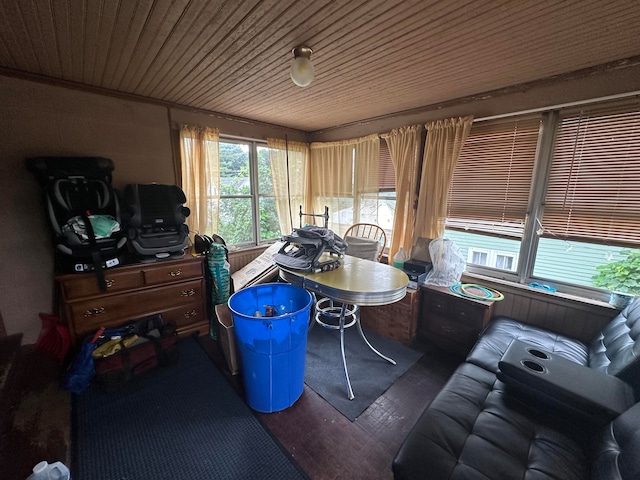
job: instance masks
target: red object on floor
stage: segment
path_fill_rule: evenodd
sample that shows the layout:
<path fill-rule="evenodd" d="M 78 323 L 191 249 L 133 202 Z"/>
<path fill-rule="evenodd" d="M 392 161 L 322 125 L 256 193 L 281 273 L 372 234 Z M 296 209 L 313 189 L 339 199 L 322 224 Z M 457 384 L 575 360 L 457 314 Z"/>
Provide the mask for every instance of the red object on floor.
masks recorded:
<path fill-rule="evenodd" d="M 61 365 L 64 361 L 71 346 L 70 334 L 68 326 L 60 322 L 59 316 L 40 312 L 39 316 L 42 322 L 42 329 L 35 345 L 35 349 L 56 359 Z"/>

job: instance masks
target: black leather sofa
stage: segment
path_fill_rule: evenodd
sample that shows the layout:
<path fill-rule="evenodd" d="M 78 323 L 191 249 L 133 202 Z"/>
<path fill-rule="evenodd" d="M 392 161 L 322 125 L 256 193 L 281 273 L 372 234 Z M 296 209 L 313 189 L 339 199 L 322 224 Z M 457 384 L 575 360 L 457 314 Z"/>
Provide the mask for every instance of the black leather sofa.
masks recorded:
<path fill-rule="evenodd" d="M 608 324 L 590 344 L 503 317 L 494 318 L 489 324 L 467 357 L 416 423 L 395 457 L 392 468 L 395 480 L 469 480 L 474 479 L 517 480 L 560 479 L 624 480 L 640 479 L 640 299 L 639 297 Z M 523 346 L 536 354 L 544 353 L 547 359 L 533 358 L 544 370 L 530 374 L 531 382 L 509 376 L 507 366 L 527 376 L 523 363 L 507 361 L 514 348 Z M 562 362 L 569 364 L 569 374 L 545 388 L 546 375 Z M 596 409 L 589 412 L 591 397 L 619 401 L 613 412 Z M 619 398 L 608 386 L 610 381 L 626 393 Z"/>

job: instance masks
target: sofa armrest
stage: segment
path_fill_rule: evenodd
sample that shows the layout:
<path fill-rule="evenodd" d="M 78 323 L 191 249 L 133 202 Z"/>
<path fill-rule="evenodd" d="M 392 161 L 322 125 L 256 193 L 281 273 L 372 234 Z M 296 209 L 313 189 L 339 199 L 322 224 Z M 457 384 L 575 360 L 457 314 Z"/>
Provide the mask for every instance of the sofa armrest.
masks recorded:
<path fill-rule="evenodd" d="M 466 359 L 467 362 L 474 364 L 494 373 L 498 372 L 498 363 L 513 340 L 522 340 L 541 349 L 561 356 L 581 365 L 587 365 L 589 361 L 588 349 L 585 344 L 575 339 L 534 326 L 525 324 L 516 320 L 506 317 L 495 317 L 485 328 Z"/>
<path fill-rule="evenodd" d="M 576 363 L 560 356 L 515 339 L 507 349 L 499 364 L 498 378 L 504 382 L 549 405 L 564 411 L 595 426 L 602 426 L 621 414 L 634 404 L 634 392 L 630 385 L 616 377 Z"/>

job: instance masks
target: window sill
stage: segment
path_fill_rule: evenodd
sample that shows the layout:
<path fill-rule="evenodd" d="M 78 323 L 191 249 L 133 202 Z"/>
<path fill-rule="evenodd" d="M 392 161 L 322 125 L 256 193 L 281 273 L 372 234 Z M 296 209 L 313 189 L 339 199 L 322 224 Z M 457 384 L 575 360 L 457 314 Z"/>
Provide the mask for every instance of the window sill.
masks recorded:
<path fill-rule="evenodd" d="M 482 275 L 465 272 L 462 277 L 466 281 L 470 280 L 476 283 L 480 283 L 484 282 L 506 287 L 512 290 L 517 290 L 529 295 L 544 296 L 575 302 L 588 306 L 603 308 L 615 311 L 619 309 L 604 301 L 558 292 L 551 292 L 521 284 Z"/>

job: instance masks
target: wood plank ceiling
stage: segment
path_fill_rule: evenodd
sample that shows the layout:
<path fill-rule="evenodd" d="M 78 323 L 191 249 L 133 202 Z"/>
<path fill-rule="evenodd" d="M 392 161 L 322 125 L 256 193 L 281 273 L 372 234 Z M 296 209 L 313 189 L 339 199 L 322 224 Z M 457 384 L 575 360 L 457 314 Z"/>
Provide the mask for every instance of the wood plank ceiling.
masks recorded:
<path fill-rule="evenodd" d="M 0 74 L 27 74 L 145 97 L 161 101 L 311 131 L 343 125 L 517 85 L 626 59 L 637 62 L 640 51 L 640 0 L 577 0 L 573 1 L 507 0 L 217 0 L 1 0 L 0 5 Z M 289 78 L 292 48 L 301 44 L 312 48 L 316 79 L 306 89 L 295 86 Z"/>

